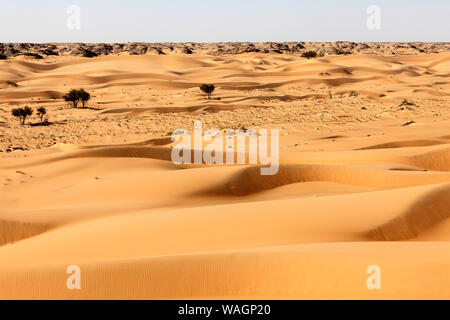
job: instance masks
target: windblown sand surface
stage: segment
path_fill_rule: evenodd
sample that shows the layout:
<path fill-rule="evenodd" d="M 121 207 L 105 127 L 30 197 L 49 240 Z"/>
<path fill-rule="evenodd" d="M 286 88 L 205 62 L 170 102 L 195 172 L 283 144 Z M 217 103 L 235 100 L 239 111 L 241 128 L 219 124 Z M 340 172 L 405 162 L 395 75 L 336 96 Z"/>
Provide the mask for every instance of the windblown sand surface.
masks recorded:
<path fill-rule="evenodd" d="M 0 299 L 194 299 L 198 298 L 339 299 L 450 299 L 450 53 L 438 53 L 329 55 L 309 60 L 293 54 L 259 53 L 217 56 L 193 53 L 189 54 L 84 57 L 52 56 L 38 61 L 18 56 L 0 62 Z M 179 128 L 192 129 L 194 120 L 203 120 L 204 129 L 272 128 L 281 130 L 281 168 L 276 176 L 261 176 L 258 166 L 175 165 L 170 159 L 172 144 L 169 134 Z M 46 106 L 51 124 L 47 126 L 21 125 L 11 115 L 11 108 Z M 72 109 L 60 100 L 69 89 L 82 87 L 94 95 L 87 109 Z M 66 267 L 77 264 L 82 270 L 82 289 L 71 291 L 66 288 Z M 381 268 L 382 290 L 368 290 L 366 269 L 373 264 Z M 209 102 L 198 88 L 201 83 L 214 83 L 217 88 Z M 36 125 L 36 115 L 26 120 Z"/>

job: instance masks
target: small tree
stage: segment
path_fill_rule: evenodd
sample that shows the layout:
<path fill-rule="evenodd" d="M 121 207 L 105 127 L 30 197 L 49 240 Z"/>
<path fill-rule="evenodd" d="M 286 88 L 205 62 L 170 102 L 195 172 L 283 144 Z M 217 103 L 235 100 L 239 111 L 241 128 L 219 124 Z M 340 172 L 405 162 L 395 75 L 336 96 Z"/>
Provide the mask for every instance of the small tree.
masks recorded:
<path fill-rule="evenodd" d="M 23 117 L 22 115 L 23 119 L 22 124 L 25 124 L 25 121 L 27 116 L 31 116 L 33 113 L 33 109 L 31 109 L 31 108 L 27 106 L 23 108 Z"/>
<path fill-rule="evenodd" d="M 90 100 L 91 96 L 90 94 L 83 89 L 79 89 L 78 92 L 78 96 L 80 101 L 81 100 L 83 108 L 85 108 L 85 103 Z"/>
<path fill-rule="evenodd" d="M 37 115 L 39 116 L 40 120 L 40 121 L 43 125 L 45 118 L 45 117 L 47 113 L 46 109 L 43 107 L 41 107 L 37 109 Z"/>
<path fill-rule="evenodd" d="M 14 109 L 12 109 L 12 115 L 17 118 L 19 119 L 20 124 L 22 124 L 22 119 L 21 121 L 22 115 L 22 109 L 18 108 Z"/>
<path fill-rule="evenodd" d="M 79 95 L 78 90 L 72 89 L 67 94 L 63 96 L 63 98 L 66 102 L 71 103 L 74 108 L 77 108 L 78 104 L 78 103 L 80 99 Z"/>
<path fill-rule="evenodd" d="M 210 101 L 211 97 L 211 96 L 215 89 L 215 86 L 212 84 L 204 84 L 200 86 L 201 91 L 202 91 L 208 95 L 208 98 Z"/>
<path fill-rule="evenodd" d="M 20 124 L 24 126 L 27 116 L 31 116 L 33 114 L 33 110 L 27 106 L 23 108 L 12 109 L 12 115 L 15 117 L 19 118 Z"/>

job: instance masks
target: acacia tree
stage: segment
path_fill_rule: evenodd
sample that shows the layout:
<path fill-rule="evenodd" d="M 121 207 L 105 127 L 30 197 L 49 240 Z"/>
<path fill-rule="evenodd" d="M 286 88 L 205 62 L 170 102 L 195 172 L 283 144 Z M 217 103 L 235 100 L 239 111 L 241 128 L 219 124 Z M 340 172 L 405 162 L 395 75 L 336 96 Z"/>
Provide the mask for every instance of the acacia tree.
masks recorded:
<path fill-rule="evenodd" d="M 212 84 L 204 84 L 200 86 L 201 91 L 202 91 L 208 95 L 208 100 L 212 99 L 211 98 L 211 96 L 215 89 L 215 86 Z"/>
<path fill-rule="evenodd" d="M 44 122 L 44 119 L 47 113 L 46 109 L 43 107 L 41 107 L 37 109 L 37 115 L 39 116 L 41 124 L 45 123 Z"/>
<path fill-rule="evenodd" d="M 78 96 L 79 100 L 81 100 L 83 108 L 85 108 L 85 103 L 90 100 L 91 96 L 90 94 L 83 89 L 79 89 L 78 92 Z"/>
<path fill-rule="evenodd" d="M 12 109 L 12 115 L 15 117 L 19 118 L 20 124 L 24 126 L 27 116 L 31 116 L 33 114 L 33 110 L 27 106 L 23 108 Z"/>
<path fill-rule="evenodd" d="M 72 89 L 67 94 L 63 96 L 63 98 L 66 102 L 71 103 L 74 108 L 77 108 L 78 104 L 78 103 L 80 99 L 79 95 L 78 90 Z"/>

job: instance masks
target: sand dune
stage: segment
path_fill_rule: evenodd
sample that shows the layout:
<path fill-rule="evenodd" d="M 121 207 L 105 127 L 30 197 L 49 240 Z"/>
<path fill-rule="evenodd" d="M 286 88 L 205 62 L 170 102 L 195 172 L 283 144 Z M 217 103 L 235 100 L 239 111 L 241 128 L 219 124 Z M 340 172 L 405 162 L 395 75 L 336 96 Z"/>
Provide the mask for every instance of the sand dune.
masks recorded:
<path fill-rule="evenodd" d="M 70 47 L 71 54 L 29 60 L 13 53 L 0 63 L 0 152 L 0 299 L 260 299 L 282 299 L 450 299 L 450 169 L 449 52 L 429 44 L 402 47 L 392 56 L 393 45 L 367 46 L 339 43 L 323 47 L 323 56 L 309 60 L 300 57 L 301 52 L 313 46 L 267 44 L 238 46 L 190 45 L 151 47 L 146 45 Z M 174 143 L 169 135 L 176 129 L 192 130 L 194 120 L 202 120 L 204 129 L 280 129 L 280 169 L 275 176 L 261 176 L 261 165 L 176 165 L 170 160 Z M 34 125 L 21 126 L 10 115 L 12 108 L 25 105 L 48 108 L 50 125 L 38 127 L 35 115 L 26 120 Z M 84 87 L 93 95 L 87 109 L 69 107 L 59 98 L 71 88 Z M 81 266 L 82 290 L 68 290 L 66 268 L 71 265 Z M 368 266 L 378 265 L 382 273 L 382 290 L 367 289 Z M 201 83 L 213 83 L 218 87 L 209 101 L 198 88 Z M 82 59 L 88 49 L 98 53 L 98 57 Z M 35 45 L 28 50 L 61 49 Z M 349 54 L 335 55 L 345 49 Z"/>

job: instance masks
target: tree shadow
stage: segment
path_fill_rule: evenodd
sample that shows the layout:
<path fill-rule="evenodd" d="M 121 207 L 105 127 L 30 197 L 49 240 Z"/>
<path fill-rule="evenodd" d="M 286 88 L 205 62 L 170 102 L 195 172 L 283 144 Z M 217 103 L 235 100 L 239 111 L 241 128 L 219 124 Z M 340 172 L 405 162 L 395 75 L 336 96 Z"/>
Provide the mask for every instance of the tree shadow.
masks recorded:
<path fill-rule="evenodd" d="M 28 124 L 32 127 L 44 127 L 54 125 L 62 125 L 67 124 L 67 121 L 65 119 L 64 121 L 52 122 L 47 121 L 47 122 L 32 123 Z"/>

